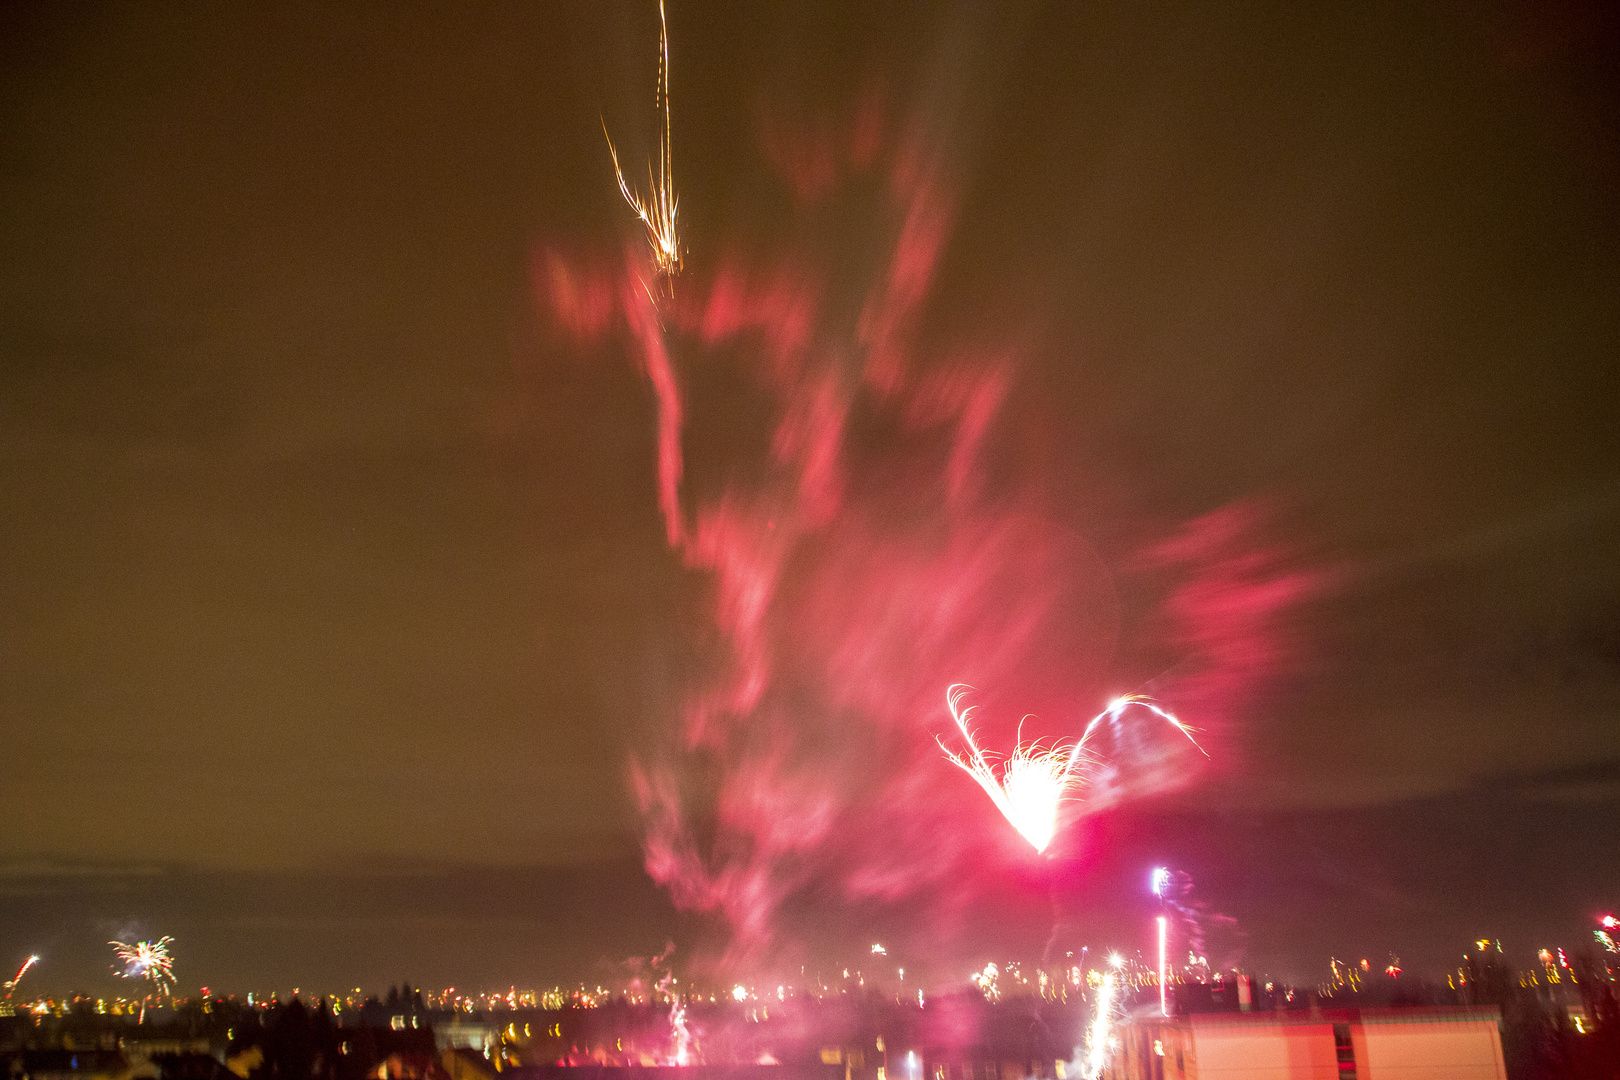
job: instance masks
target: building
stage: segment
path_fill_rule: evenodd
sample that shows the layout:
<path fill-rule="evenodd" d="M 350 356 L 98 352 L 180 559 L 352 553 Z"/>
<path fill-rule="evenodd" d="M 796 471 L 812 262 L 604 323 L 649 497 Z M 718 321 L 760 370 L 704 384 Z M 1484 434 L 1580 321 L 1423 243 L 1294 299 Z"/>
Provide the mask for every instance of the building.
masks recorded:
<path fill-rule="evenodd" d="M 156 1070 L 148 1066 L 144 1072 L 132 1068 L 130 1063 L 118 1050 L 90 1050 L 52 1049 L 23 1051 L 12 1055 L 6 1065 L 6 1075 L 12 1080 L 130 1080 L 135 1076 L 156 1077 Z"/>
<path fill-rule="evenodd" d="M 1292 1012 L 1200 1013 L 1172 1017 L 1138 1016 L 1118 1029 L 1121 1043 L 1105 1075 L 1108 1080 L 1415 1080 L 1506 1080 L 1498 1011 L 1495 1007 L 1430 1007 L 1424 1006 Z"/>

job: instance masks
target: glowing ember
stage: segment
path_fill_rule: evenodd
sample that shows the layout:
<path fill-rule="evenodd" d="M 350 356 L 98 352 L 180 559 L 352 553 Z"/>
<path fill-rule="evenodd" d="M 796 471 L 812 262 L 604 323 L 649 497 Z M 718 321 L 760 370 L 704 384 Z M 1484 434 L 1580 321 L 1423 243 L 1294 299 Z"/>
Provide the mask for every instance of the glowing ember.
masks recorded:
<path fill-rule="evenodd" d="M 619 187 L 623 196 L 645 226 L 655 268 L 667 281 L 681 271 L 682 259 L 676 228 L 677 204 L 674 188 L 671 142 L 668 35 L 663 0 L 660 0 L 660 61 L 656 100 L 663 113 L 663 126 L 660 138 L 659 162 L 656 174 L 649 162 L 650 192 L 646 201 L 627 183 L 620 167 L 615 148 L 603 124 Z"/>
<path fill-rule="evenodd" d="M 1020 736 L 1012 753 L 1002 762 L 999 775 L 989 755 L 979 747 L 968 725 L 974 707 L 962 708 L 961 701 L 971 687 L 957 683 L 947 690 L 947 705 L 968 750 L 959 755 L 938 740 L 948 759 L 972 777 L 1002 814 L 1038 853 L 1044 852 L 1056 833 L 1061 807 L 1084 784 L 1087 761 L 1083 753 L 1088 739 L 1102 721 L 1115 720 L 1135 704 L 1163 718 L 1192 741 L 1192 731 L 1175 717 L 1143 697 L 1132 696 L 1120 697 L 1088 724 L 1080 740 L 1072 744 L 1035 742 L 1025 745 Z"/>

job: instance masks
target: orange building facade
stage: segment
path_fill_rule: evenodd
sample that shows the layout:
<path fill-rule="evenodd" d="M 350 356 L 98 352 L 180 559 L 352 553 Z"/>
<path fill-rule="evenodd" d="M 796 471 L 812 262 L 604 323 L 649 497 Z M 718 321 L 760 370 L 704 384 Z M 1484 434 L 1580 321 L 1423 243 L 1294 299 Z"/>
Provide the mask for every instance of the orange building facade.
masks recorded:
<path fill-rule="evenodd" d="M 1506 1080 L 1498 1010 L 1493 1007 L 1413 1007 L 1340 1010 L 1326 1009 L 1295 1013 L 1210 1013 L 1170 1017 L 1138 1016 L 1118 1030 L 1121 1044 L 1104 1076 L 1111 1080 L 1420 1080 Z"/>

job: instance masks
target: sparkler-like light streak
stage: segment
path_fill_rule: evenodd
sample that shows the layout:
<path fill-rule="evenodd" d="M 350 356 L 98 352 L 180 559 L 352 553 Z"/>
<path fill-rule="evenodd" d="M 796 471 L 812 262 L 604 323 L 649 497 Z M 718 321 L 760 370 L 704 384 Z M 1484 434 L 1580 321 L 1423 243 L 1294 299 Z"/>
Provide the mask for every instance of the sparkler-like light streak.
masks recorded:
<path fill-rule="evenodd" d="M 694 1063 L 695 1038 L 688 1024 L 686 1002 L 676 990 L 677 981 L 671 971 L 658 982 L 656 989 L 667 996 L 671 1006 L 669 1018 L 673 1048 L 669 1058 L 670 1062 L 677 1066 L 686 1066 Z"/>
<path fill-rule="evenodd" d="M 694 1039 L 686 1018 L 686 1002 L 677 999 L 670 1014 L 670 1021 L 674 1044 L 673 1063 L 678 1066 L 686 1066 L 693 1063 L 693 1049 Z"/>
<path fill-rule="evenodd" d="M 962 707 L 962 699 L 971 688 L 965 684 L 954 684 L 947 689 L 946 702 L 967 749 L 960 754 L 947 747 L 942 738 L 935 737 L 948 759 L 972 777 L 1006 819 L 1039 853 L 1043 853 L 1056 833 L 1060 808 L 1085 781 L 1086 743 L 1101 722 L 1119 719 L 1131 706 L 1140 706 L 1167 721 L 1197 746 L 1191 729 L 1173 715 L 1147 699 L 1133 694 L 1118 698 L 1089 722 L 1080 739 L 1072 744 L 1036 742 L 1023 745 L 1020 732 L 1013 752 L 1004 759 L 998 773 L 991 756 L 979 747 L 968 725 L 974 707 Z"/>
<path fill-rule="evenodd" d="M 1167 999 L 1168 985 L 1167 945 L 1168 941 L 1168 916 L 1162 914 L 1157 917 L 1160 1013 L 1165 1017 L 1169 1016 Z"/>
<path fill-rule="evenodd" d="M 16 986 L 27 971 L 40 959 L 38 955 L 31 955 L 22 965 L 12 979 L 4 984 L 6 992 L 5 997 L 9 1001 Z"/>
<path fill-rule="evenodd" d="M 1166 891 L 1172 878 L 1167 867 L 1158 867 L 1153 870 L 1151 877 L 1151 888 L 1154 895 L 1159 899 L 1161 911 L 1157 919 L 1158 941 L 1158 978 L 1161 1016 L 1168 1017 L 1168 917 L 1166 910 L 1168 899 Z"/>
<path fill-rule="evenodd" d="M 664 2 L 660 0 L 660 62 L 656 101 L 664 116 L 656 174 L 650 161 L 648 166 L 650 190 L 646 201 L 626 181 L 604 119 L 603 128 L 621 193 L 645 227 L 655 269 L 667 282 L 680 272 L 682 257 L 676 225 L 678 200 L 675 195 L 671 143 L 668 36 Z"/>
<path fill-rule="evenodd" d="M 1093 1017 L 1086 1036 L 1086 1056 L 1082 1072 L 1086 1080 L 1095 1080 L 1100 1077 L 1108 1063 L 1112 1041 L 1116 991 L 1119 974 L 1117 970 L 1106 974 L 1098 988 L 1093 1005 Z"/>

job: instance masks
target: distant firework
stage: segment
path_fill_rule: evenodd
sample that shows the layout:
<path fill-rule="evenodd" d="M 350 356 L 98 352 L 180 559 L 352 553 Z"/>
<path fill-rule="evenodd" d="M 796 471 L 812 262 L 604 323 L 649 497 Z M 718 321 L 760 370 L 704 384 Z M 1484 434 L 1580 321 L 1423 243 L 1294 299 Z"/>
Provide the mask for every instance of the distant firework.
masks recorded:
<path fill-rule="evenodd" d="M 171 937 L 165 936 L 156 941 L 143 941 L 132 944 L 115 941 L 108 942 L 115 948 L 118 963 L 123 966 L 122 976 L 128 978 L 143 978 L 150 981 L 160 995 L 173 987 L 172 960 L 168 946 L 174 943 Z"/>
<path fill-rule="evenodd" d="M 6 998 L 10 999 L 14 990 L 26 972 L 40 959 L 38 955 L 32 955 L 24 962 L 11 980 L 5 983 Z"/>
<path fill-rule="evenodd" d="M 655 268 L 667 280 L 681 271 L 682 259 L 676 227 L 677 201 L 675 196 L 671 144 L 668 35 L 663 1 L 660 0 L 660 63 L 656 99 L 663 115 L 663 126 L 660 137 L 659 161 L 656 174 L 649 162 L 649 180 L 651 189 L 645 202 L 626 181 L 604 121 L 604 131 L 621 193 L 645 227 Z"/>
<path fill-rule="evenodd" d="M 1061 805 L 1083 786 L 1088 761 L 1084 753 L 1088 739 L 1102 721 L 1119 719 L 1130 706 L 1141 706 L 1168 722 L 1197 746 L 1190 729 L 1175 716 L 1146 699 L 1133 695 L 1119 698 L 1089 722 L 1080 739 L 1072 744 L 1035 742 L 1023 745 L 1020 734 L 1014 751 L 1003 760 L 999 773 L 968 727 L 974 707 L 963 708 L 961 702 L 971 687 L 956 683 L 947 690 L 947 704 L 967 749 L 959 754 L 946 746 L 942 738 L 937 740 L 949 760 L 971 776 L 1015 829 L 1040 853 L 1044 852 L 1056 833 Z"/>

